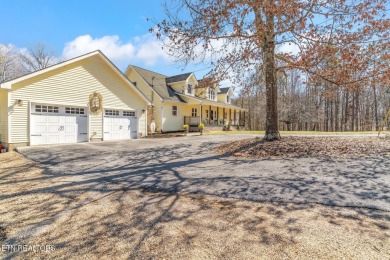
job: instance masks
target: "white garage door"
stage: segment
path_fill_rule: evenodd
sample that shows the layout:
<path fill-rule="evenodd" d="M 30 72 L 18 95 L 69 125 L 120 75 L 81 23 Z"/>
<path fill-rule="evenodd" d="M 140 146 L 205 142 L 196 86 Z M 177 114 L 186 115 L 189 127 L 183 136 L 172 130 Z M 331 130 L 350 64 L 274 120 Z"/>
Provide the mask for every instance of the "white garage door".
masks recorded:
<path fill-rule="evenodd" d="M 104 140 L 115 140 L 132 139 L 136 139 L 138 136 L 137 125 L 138 119 L 137 119 L 135 111 L 114 110 L 110 109 L 105 109 L 104 114 Z"/>
<path fill-rule="evenodd" d="M 51 105 L 33 104 L 31 110 L 31 130 L 30 145 L 51 144 L 84 142 L 88 141 L 88 124 L 87 109 L 81 107 L 59 106 Z"/>

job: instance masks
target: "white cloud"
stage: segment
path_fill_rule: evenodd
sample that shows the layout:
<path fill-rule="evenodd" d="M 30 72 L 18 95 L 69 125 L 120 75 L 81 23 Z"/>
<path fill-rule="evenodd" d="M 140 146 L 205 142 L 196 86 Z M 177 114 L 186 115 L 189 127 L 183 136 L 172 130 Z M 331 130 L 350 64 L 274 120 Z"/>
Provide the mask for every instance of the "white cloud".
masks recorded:
<path fill-rule="evenodd" d="M 285 43 L 280 46 L 279 49 L 280 52 L 283 53 L 295 55 L 299 53 L 300 51 L 300 49 L 298 45 L 292 42 L 290 43 Z"/>
<path fill-rule="evenodd" d="M 89 35 L 82 35 L 77 37 L 73 40 L 65 44 L 62 54 L 65 59 L 69 59 L 99 49 L 112 61 L 119 67 L 123 69 L 129 64 L 139 63 L 140 62 L 147 66 L 153 66 L 159 63 L 167 64 L 172 62 L 172 58 L 162 50 L 162 43 L 151 35 L 136 36 L 131 41 L 123 43 L 117 35 L 110 35 L 99 38 L 93 38 Z"/>

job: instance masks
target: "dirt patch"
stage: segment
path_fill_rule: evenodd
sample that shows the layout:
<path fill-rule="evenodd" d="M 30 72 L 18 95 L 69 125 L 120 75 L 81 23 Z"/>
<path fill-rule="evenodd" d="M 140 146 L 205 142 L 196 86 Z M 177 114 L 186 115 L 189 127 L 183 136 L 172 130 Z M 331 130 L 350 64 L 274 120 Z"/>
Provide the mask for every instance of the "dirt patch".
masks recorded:
<path fill-rule="evenodd" d="M 5 241 L 7 237 L 6 229 L 4 227 L 0 226 L 0 242 Z"/>
<path fill-rule="evenodd" d="M 239 157 L 258 158 L 281 157 L 306 157 L 329 156 L 345 156 L 390 155 L 390 141 L 376 138 L 377 137 L 356 137 L 352 138 L 342 137 L 283 137 L 281 140 L 270 142 L 265 141 L 260 138 L 245 139 L 224 144 L 216 148 L 216 152 L 222 154 Z"/>

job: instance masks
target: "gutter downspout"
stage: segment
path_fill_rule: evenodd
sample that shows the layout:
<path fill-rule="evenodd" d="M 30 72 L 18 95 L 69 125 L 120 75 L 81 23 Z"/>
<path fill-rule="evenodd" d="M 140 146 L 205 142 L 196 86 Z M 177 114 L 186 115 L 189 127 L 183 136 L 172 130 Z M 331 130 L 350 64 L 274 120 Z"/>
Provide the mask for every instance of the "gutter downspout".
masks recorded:
<path fill-rule="evenodd" d="M 160 130 L 162 134 L 163 131 L 163 123 L 164 119 L 163 121 L 164 117 L 164 105 L 165 101 L 163 98 L 161 108 L 161 122 L 160 126 L 161 124 L 161 128 Z"/>

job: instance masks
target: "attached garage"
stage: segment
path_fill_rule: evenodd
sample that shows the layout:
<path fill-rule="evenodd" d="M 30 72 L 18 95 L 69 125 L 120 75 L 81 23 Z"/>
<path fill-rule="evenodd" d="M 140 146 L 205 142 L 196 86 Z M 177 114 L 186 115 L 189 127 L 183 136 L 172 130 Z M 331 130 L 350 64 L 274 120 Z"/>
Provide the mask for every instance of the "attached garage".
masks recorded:
<path fill-rule="evenodd" d="M 118 70 L 106 56 L 98 50 L 10 81 L 0 84 L 0 142 L 12 149 L 18 146 L 52 144 L 74 143 L 109 140 L 121 140 L 138 138 L 147 135 L 147 115 L 146 110 L 150 102 L 126 77 L 122 72 Z"/>
<path fill-rule="evenodd" d="M 121 110 L 115 109 L 105 109 L 104 114 L 104 140 L 115 140 L 134 139 L 138 138 L 138 130 L 137 132 L 138 124 L 138 119 L 136 116 L 136 111 Z"/>

